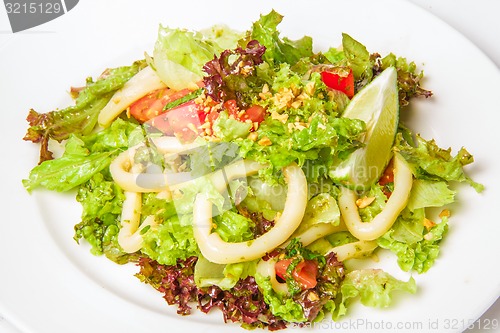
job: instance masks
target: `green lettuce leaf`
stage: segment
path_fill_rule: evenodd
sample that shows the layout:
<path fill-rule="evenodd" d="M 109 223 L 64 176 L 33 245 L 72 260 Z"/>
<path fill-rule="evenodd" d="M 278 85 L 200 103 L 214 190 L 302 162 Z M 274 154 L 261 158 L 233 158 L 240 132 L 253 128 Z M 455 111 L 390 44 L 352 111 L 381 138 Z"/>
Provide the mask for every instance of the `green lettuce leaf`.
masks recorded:
<path fill-rule="evenodd" d="M 361 303 L 366 306 L 382 308 L 387 307 L 391 304 L 392 300 L 391 293 L 396 290 L 405 291 L 414 294 L 416 291 L 416 284 L 414 279 L 412 278 L 405 282 L 395 278 L 388 273 L 377 269 L 364 269 L 360 270 L 355 270 L 350 272 L 346 275 L 341 287 L 342 300 L 338 307 L 338 312 L 333 314 L 335 319 L 346 314 L 348 305 L 351 300 L 359 296 Z"/>
<path fill-rule="evenodd" d="M 433 139 L 428 141 L 417 135 L 414 146 L 403 139 L 402 135 L 398 133 L 397 142 L 397 147 L 401 155 L 412 165 L 414 173 L 418 179 L 441 180 L 448 182 L 452 181 L 469 183 L 478 193 L 484 189 L 483 185 L 475 182 L 464 172 L 464 167 L 474 161 L 473 157 L 465 148 L 461 148 L 454 157 L 451 153 L 451 148 L 445 149 L 440 148 Z"/>
<path fill-rule="evenodd" d="M 204 35 L 206 39 L 213 41 L 216 44 L 222 49 L 231 49 L 235 47 L 237 43 L 237 41 L 241 39 L 244 35 L 244 34 L 231 28 L 226 25 L 221 24 L 217 24 L 205 29 L 199 31 Z"/>
<path fill-rule="evenodd" d="M 214 186 L 212 182 L 206 177 L 198 177 L 191 181 L 189 186 L 184 186 L 182 192 L 182 196 L 176 197 L 172 201 L 178 214 L 182 215 L 185 214 L 191 214 L 193 210 L 193 205 L 197 194 L 202 193 L 206 195 L 208 200 L 213 203 L 220 213 L 228 209 L 226 199 L 222 194 L 220 194 Z"/>
<path fill-rule="evenodd" d="M 225 141 L 230 141 L 248 136 L 249 131 L 252 126 L 252 123 L 248 123 L 229 118 L 228 113 L 224 111 L 219 113 L 219 117 L 214 121 L 213 126 L 213 130 L 215 135 Z"/>
<path fill-rule="evenodd" d="M 238 145 L 231 142 L 210 142 L 200 138 L 195 141 L 199 146 L 192 150 L 189 155 L 189 160 L 190 172 L 193 177 L 198 177 L 203 176 L 220 169 L 237 160 L 240 159 L 238 152 L 239 148 Z"/>
<path fill-rule="evenodd" d="M 175 265 L 178 259 L 183 260 L 192 256 L 198 256 L 199 252 L 197 244 L 193 234 L 192 223 L 192 215 L 187 215 L 179 216 L 175 215 L 165 220 L 155 228 L 151 228 L 143 234 L 144 243 L 141 252 L 161 264 L 166 265 Z"/>
<path fill-rule="evenodd" d="M 260 290 L 264 297 L 265 302 L 268 304 L 272 314 L 285 320 L 291 322 L 302 322 L 306 321 L 306 319 L 302 306 L 292 298 L 285 295 L 282 295 L 274 291 L 269 277 L 264 277 L 260 274 L 258 272 L 255 276 L 255 280 L 258 285 Z"/>
<path fill-rule="evenodd" d="M 266 47 L 266 51 L 264 55 L 264 60 L 271 64 L 287 63 L 292 65 L 304 57 L 309 57 L 313 55 L 312 48 L 312 38 L 307 36 L 295 41 L 286 38 L 280 38 L 277 27 L 284 17 L 275 11 L 273 10 L 266 15 L 261 15 L 259 20 L 253 23 L 251 34 L 251 38 L 257 40 Z"/>
<path fill-rule="evenodd" d="M 367 222 L 371 221 L 382 211 L 386 204 L 387 198 L 383 192 L 382 187 L 378 183 L 374 183 L 371 187 L 366 193 L 361 194 L 360 198 L 366 197 L 371 198 L 376 198 L 371 204 L 366 207 L 359 209 L 359 214 L 362 221 Z"/>
<path fill-rule="evenodd" d="M 136 129 L 138 125 L 119 119 L 117 119 L 111 126 L 100 132 L 84 137 L 73 135 L 67 141 L 63 155 L 59 158 L 45 161 L 35 167 L 30 171 L 29 178 L 23 180 L 24 187 L 30 192 L 34 189 L 41 186 L 51 190 L 62 192 L 70 190 L 86 182 L 92 178 L 94 174 L 98 173 L 108 167 L 115 156 L 124 149 L 128 148 L 130 141 L 129 137 Z"/>
<path fill-rule="evenodd" d="M 260 212 L 264 213 L 269 210 L 270 214 L 272 212 L 273 219 L 276 212 L 284 209 L 284 205 L 286 201 L 286 191 L 287 193 L 286 185 L 280 184 L 271 185 L 263 181 L 256 175 L 254 176 L 250 176 L 247 180 L 248 188 L 242 203 L 244 205 L 252 212 Z"/>
<path fill-rule="evenodd" d="M 308 170 L 313 168 L 314 172 L 307 172 L 308 181 L 317 181 L 319 177 L 326 177 L 328 168 L 332 165 L 335 158 L 359 146 L 358 138 L 363 133 L 365 128 L 363 123 L 357 119 L 338 118 L 319 113 L 312 117 L 309 127 L 298 130 L 290 130 L 287 124 L 275 119 L 269 118 L 261 124 L 256 142 L 246 139 L 240 142 L 240 152 L 244 158 L 249 158 L 264 163 L 270 163 L 267 173 L 261 172 L 269 183 L 277 182 L 275 174 L 284 167 L 295 161 L 301 166 L 308 162 Z M 264 137 L 268 138 L 272 144 L 268 146 L 257 143 Z"/>
<path fill-rule="evenodd" d="M 218 264 L 210 262 L 201 255 L 200 255 L 195 265 L 194 278 L 196 284 L 198 288 L 202 288 L 216 285 L 224 290 L 228 290 L 234 287 L 239 280 L 255 274 L 256 268 L 256 261 L 245 262 L 232 264 Z"/>
<path fill-rule="evenodd" d="M 439 255 L 440 250 L 439 245 L 448 228 L 448 219 L 445 215 L 440 222 L 428 230 L 424 227 L 423 220 L 425 217 L 424 208 L 413 211 L 405 210 L 400 216 L 392 228 L 377 240 L 378 245 L 395 253 L 398 259 L 398 265 L 405 271 L 413 270 L 419 273 L 423 273 L 430 269 Z"/>
<path fill-rule="evenodd" d="M 365 46 L 344 32 L 342 35 L 342 41 L 343 51 L 348 62 L 349 66 L 353 71 L 354 77 L 356 81 L 361 81 L 368 82 L 372 80 L 373 74 L 372 68 L 373 66 L 373 62 L 368 51 Z"/>
<path fill-rule="evenodd" d="M 215 216 L 213 220 L 216 226 L 215 231 L 221 238 L 224 242 L 240 242 L 253 239 L 254 235 L 252 231 L 253 223 L 251 220 L 241 215 L 236 212 L 230 210 L 226 210 L 219 215 Z"/>
<path fill-rule="evenodd" d="M 165 27 L 160 25 L 153 55 L 153 66 L 161 80 L 169 87 L 178 90 L 191 87 L 195 87 L 198 82 L 202 80 L 203 76 L 203 65 L 213 59 L 214 55 L 218 54 L 229 45 L 236 46 L 236 42 L 241 35 L 229 29 L 226 34 L 224 28 L 218 26 L 204 31 L 205 35 L 201 32 L 182 29 L 176 29 Z M 218 44 L 219 42 L 223 47 Z"/>
<path fill-rule="evenodd" d="M 95 255 L 104 255 L 111 260 L 117 263 L 122 264 L 137 260 L 137 255 L 124 253 L 118 243 L 117 238 L 119 230 L 120 217 L 122 210 L 122 205 L 124 198 L 123 192 L 111 178 L 109 174 L 103 173 L 97 173 L 87 182 L 79 188 L 76 198 L 78 202 L 82 205 L 82 213 L 81 222 L 74 226 L 75 233 L 74 238 L 78 243 L 81 239 L 85 239 L 91 246 L 91 253 Z"/>
<path fill-rule="evenodd" d="M 48 145 L 50 138 L 59 142 L 68 138 L 72 134 L 77 134 L 86 135 L 90 134 L 95 127 L 100 110 L 107 104 L 114 92 L 121 88 L 126 82 L 140 70 L 146 66 L 145 60 L 135 62 L 134 65 L 108 69 L 95 81 L 91 78 L 87 78 L 86 86 L 79 92 L 75 101 L 75 105 L 59 110 L 52 111 L 47 113 L 38 113 L 32 109 L 29 113 L 27 119 L 30 125 L 24 139 L 37 143 L 41 143 L 40 158 L 40 162 L 52 159 L 54 155 L 49 150 Z"/>
<path fill-rule="evenodd" d="M 332 248 L 346 244 L 359 241 L 347 231 L 339 231 L 341 232 L 336 232 L 324 237 L 318 239 L 306 247 L 310 251 L 319 253 L 324 255 L 328 253 Z"/>
<path fill-rule="evenodd" d="M 298 235 L 315 225 L 323 223 L 328 223 L 337 226 L 340 222 L 340 211 L 337 202 L 333 196 L 328 193 L 320 193 L 309 200 L 305 212 L 303 219 L 296 231 L 295 230 L 294 235 Z"/>
<path fill-rule="evenodd" d="M 437 182 L 417 179 L 413 183 L 411 192 L 407 207 L 409 210 L 413 211 L 420 208 L 429 207 L 441 207 L 447 204 L 454 202 L 455 191 L 449 189 L 447 183 L 443 181 Z"/>
<path fill-rule="evenodd" d="M 334 47 L 331 48 L 322 54 L 328 59 L 329 63 L 330 62 L 333 64 L 340 62 L 345 59 L 345 54 L 343 50 L 337 48 L 333 48 Z"/>
<path fill-rule="evenodd" d="M 178 216 L 177 208 L 173 201 L 158 199 L 154 193 L 143 195 L 142 216 L 148 216 L 153 215 L 159 226 L 150 228 L 143 233 L 144 245 L 141 252 L 160 263 L 166 265 L 174 265 L 178 259 L 183 260 L 193 255 L 198 255 L 198 248 L 192 232 L 192 214 Z"/>
<path fill-rule="evenodd" d="M 29 178 L 23 180 L 24 187 L 30 192 L 34 189 L 41 186 L 51 190 L 62 192 L 70 190 L 88 181 L 95 174 L 99 172 L 109 165 L 114 152 L 105 152 L 92 154 L 88 153 L 82 153 L 81 149 L 76 149 L 76 153 L 72 153 L 70 150 L 66 150 L 63 156 L 55 160 L 47 160 L 36 166 L 30 171 Z M 69 140 L 75 141 L 79 140 L 83 146 L 83 141 L 75 137 Z"/>

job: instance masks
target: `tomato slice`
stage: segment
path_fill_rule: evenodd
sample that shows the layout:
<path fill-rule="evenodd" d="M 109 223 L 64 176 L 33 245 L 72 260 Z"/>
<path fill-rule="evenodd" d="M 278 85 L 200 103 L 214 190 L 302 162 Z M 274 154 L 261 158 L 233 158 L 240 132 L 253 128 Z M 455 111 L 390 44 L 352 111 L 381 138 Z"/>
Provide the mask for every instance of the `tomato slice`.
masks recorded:
<path fill-rule="evenodd" d="M 314 261 L 310 260 L 306 260 L 299 263 L 294 270 L 292 275 L 297 282 L 301 285 L 303 289 L 307 289 L 314 288 L 317 283 L 316 277 L 317 278 L 318 269 L 317 265 Z"/>
<path fill-rule="evenodd" d="M 238 106 L 236 100 L 232 99 L 233 100 L 228 100 L 223 103 L 223 109 L 227 112 L 229 116 L 233 116 L 235 119 L 239 119 L 239 111 L 240 111 Z"/>
<path fill-rule="evenodd" d="M 291 264 L 292 260 L 290 259 L 284 259 L 277 261 L 275 264 L 275 269 L 276 275 L 278 275 L 281 279 L 285 280 L 287 275 L 287 272 L 286 272 L 289 265 Z"/>
<path fill-rule="evenodd" d="M 145 122 L 163 113 L 163 109 L 167 103 L 178 99 L 186 95 L 192 91 L 188 89 L 184 89 L 179 91 L 167 88 L 163 88 L 154 91 L 141 98 L 129 106 L 129 110 L 131 115 L 136 119 L 141 122 Z"/>
<path fill-rule="evenodd" d="M 236 119 L 243 122 L 250 120 L 250 121 L 260 123 L 264 121 L 266 110 L 265 108 L 259 105 L 254 105 L 247 109 L 242 113 L 238 106 L 236 100 L 229 100 L 223 103 L 223 107 L 228 113 L 231 117 L 231 115 Z"/>
<path fill-rule="evenodd" d="M 354 77 L 352 69 L 348 69 L 343 67 L 339 67 L 334 69 L 326 71 L 321 72 L 322 81 L 324 82 L 326 86 L 332 89 L 340 91 L 346 94 L 351 99 L 354 95 Z"/>
<path fill-rule="evenodd" d="M 392 159 L 391 161 L 385 170 L 378 182 L 380 186 L 384 187 L 383 188 L 383 192 L 388 199 L 391 196 L 392 192 L 390 192 L 386 186 L 386 185 L 394 182 L 394 164 Z"/>
<path fill-rule="evenodd" d="M 266 110 L 265 108 L 259 105 L 254 105 L 247 109 L 244 115 L 248 120 L 249 118 L 252 122 L 256 122 L 260 124 L 263 120 L 264 121 Z"/>
<path fill-rule="evenodd" d="M 317 282 L 318 267 L 315 261 L 311 260 L 303 260 L 293 269 L 292 276 L 295 281 L 297 281 L 303 290 L 313 288 L 316 286 Z M 277 275 L 285 281 L 288 275 L 287 270 L 293 259 L 283 259 L 276 262 L 275 266 L 275 270 Z"/>
<path fill-rule="evenodd" d="M 204 123 L 207 116 L 203 106 L 198 104 L 193 100 L 192 100 L 171 109 L 166 112 L 155 117 L 149 120 L 147 123 L 167 135 L 176 135 L 181 141 L 188 142 L 193 141 L 201 132 L 200 126 Z"/>
<path fill-rule="evenodd" d="M 384 172 L 379 180 L 379 184 L 382 186 L 384 186 L 390 183 L 393 183 L 394 181 L 394 164 L 392 160 L 391 160 Z"/>

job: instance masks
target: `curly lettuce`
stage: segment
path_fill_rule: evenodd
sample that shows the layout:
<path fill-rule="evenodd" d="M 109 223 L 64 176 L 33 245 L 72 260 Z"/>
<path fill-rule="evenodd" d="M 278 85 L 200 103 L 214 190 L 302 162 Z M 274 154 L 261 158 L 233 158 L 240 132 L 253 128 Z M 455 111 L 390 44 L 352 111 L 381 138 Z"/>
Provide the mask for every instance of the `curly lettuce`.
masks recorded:
<path fill-rule="evenodd" d="M 24 187 L 30 192 L 38 187 L 44 187 L 50 190 L 62 192 L 71 190 L 88 181 L 96 174 L 107 168 L 115 157 L 122 151 L 127 149 L 136 132 L 138 125 L 119 119 L 108 128 L 100 132 L 85 136 L 80 136 L 73 133 L 66 142 L 64 153 L 61 157 L 44 161 L 31 170 L 28 178 L 23 180 Z"/>
<path fill-rule="evenodd" d="M 116 91 L 122 87 L 129 79 L 146 66 L 145 60 L 137 61 L 130 66 L 107 69 L 95 82 L 91 77 L 87 78 L 85 87 L 76 90 L 75 106 L 70 106 L 61 110 L 56 110 L 46 113 L 39 113 L 32 109 L 28 113 L 27 120 L 30 126 L 23 140 L 30 141 L 41 144 L 40 153 L 40 163 L 44 161 L 53 159 L 53 154 L 49 149 L 49 140 L 55 140 L 59 142 L 70 137 L 71 134 L 84 135 L 90 134 L 95 127 L 100 110 L 106 105 Z"/>
<path fill-rule="evenodd" d="M 472 180 L 465 172 L 464 167 L 470 164 L 474 161 L 473 157 L 465 148 L 461 148 L 455 156 L 453 156 L 451 148 L 445 149 L 439 147 L 434 140 L 426 140 L 419 135 L 417 135 L 414 143 L 404 139 L 402 134 L 398 134 L 396 141 L 396 147 L 401 155 L 411 164 L 415 176 L 419 179 L 440 180 L 448 182 L 465 182 L 474 188 L 477 192 L 481 192 L 484 188 L 484 186 Z"/>
<path fill-rule="evenodd" d="M 273 10 L 266 15 L 261 15 L 259 19 L 253 23 L 252 29 L 250 34 L 251 38 L 259 41 L 266 49 L 266 51 L 263 57 L 266 62 L 270 64 L 275 65 L 282 63 L 294 64 L 304 57 L 309 57 L 313 55 L 312 38 L 307 36 L 295 41 L 285 37 L 281 38 L 277 28 L 284 16 Z"/>
<path fill-rule="evenodd" d="M 239 33 L 226 27 L 215 26 L 202 32 L 192 31 L 184 29 L 177 29 L 160 26 L 158 32 L 158 37 L 154 48 L 152 64 L 158 75 L 165 84 L 171 88 L 178 90 L 195 86 L 203 79 L 203 65 L 209 61 L 225 49 L 230 45 L 236 46 L 236 42 L 241 36 Z"/>
<path fill-rule="evenodd" d="M 412 294 L 416 293 L 417 287 L 414 279 L 412 278 L 405 282 L 395 278 L 387 272 L 377 269 L 360 269 L 347 273 L 341 287 L 342 299 L 334 316 L 337 319 L 347 313 L 347 306 L 353 299 L 358 297 L 363 305 L 373 307 L 383 308 L 389 306 L 392 301 L 392 292 L 397 290 L 404 291 Z"/>
<path fill-rule="evenodd" d="M 81 222 L 74 226 L 75 233 L 74 238 L 78 243 L 81 239 L 85 239 L 91 247 L 91 253 L 95 255 L 104 255 L 109 259 L 117 263 L 122 264 L 137 260 L 137 255 L 125 253 L 118 244 L 117 235 L 118 237 L 120 218 L 124 197 L 123 192 L 111 178 L 110 176 L 103 173 L 96 173 L 89 181 L 79 188 L 76 199 L 83 206 Z"/>
<path fill-rule="evenodd" d="M 444 236 L 448 229 L 448 219 L 445 215 L 438 224 L 428 222 L 428 228 L 424 224 L 425 215 L 423 207 L 412 212 L 405 210 L 392 228 L 377 240 L 377 244 L 382 248 L 388 249 L 396 254 L 398 264 L 403 271 L 415 271 L 418 273 L 423 273 L 427 271 L 432 267 L 439 255 L 440 251 L 440 244 Z"/>

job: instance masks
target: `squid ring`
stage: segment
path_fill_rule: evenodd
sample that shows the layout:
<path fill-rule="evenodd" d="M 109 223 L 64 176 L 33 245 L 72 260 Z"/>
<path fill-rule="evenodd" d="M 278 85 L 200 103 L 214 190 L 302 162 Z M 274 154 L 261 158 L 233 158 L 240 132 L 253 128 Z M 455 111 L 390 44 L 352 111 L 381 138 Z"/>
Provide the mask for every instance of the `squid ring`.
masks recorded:
<path fill-rule="evenodd" d="M 387 202 L 383 210 L 370 222 L 362 222 L 358 210 L 356 203 L 356 195 L 354 191 L 346 188 L 341 188 L 341 193 L 339 197 L 339 207 L 347 228 L 353 236 L 360 240 L 374 240 L 381 236 L 391 228 L 397 218 L 408 202 L 413 181 L 412 171 L 404 159 L 399 153 L 394 154 L 394 190 Z"/>
<path fill-rule="evenodd" d="M 114 180 L 123 190 L 133 192 L 158 192 L 167 190 L 170 182 L 169 175 L 161 172 L 150 174 L 138 172 L 132 168 L 134 156 L 138 148 L 146 146 L 141 143 L 121 153 L 114 159 L 110 165 L 110 172 Z M 161 153 L 189 153 L 189 150 L 199 145 L 193 144 L 184 145 L 175 137 L 164 136 L 152 139 L 152 143 Z M 189 178 L 189 173 L 178 173 L 174 175 L 178 179 L 182 177 Z"/>
<path fill-rule="evenodd" d="M 301 168 L 294 163 L 282 169 L 288 185 L 287 196 L 283 212 L 277 220 L 273 228 L 261 236 L 252 240 L 234 243 L 230 243 L 223 241 L 217 233 L 212 233 L 212 204 L 204 194 L 198 194 L 195 200 L 193 212 L 193 233 L 201 252 L 206 259 L 215 263 L 224 264 L 248 261 L 259 258 L 286 241 L 298 227 L 303 218 L 307 203 L 307 182 L 304 174 Z"/>

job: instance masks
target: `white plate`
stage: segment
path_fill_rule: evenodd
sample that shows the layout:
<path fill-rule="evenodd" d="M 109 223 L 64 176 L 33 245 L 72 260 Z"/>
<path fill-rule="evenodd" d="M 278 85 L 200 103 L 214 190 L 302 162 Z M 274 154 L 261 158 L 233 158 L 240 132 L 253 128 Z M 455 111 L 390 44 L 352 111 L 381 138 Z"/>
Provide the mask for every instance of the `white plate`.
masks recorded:
<path fill-rule="evenodd" d="M 132 276 L 138 270 L 133 265 L 118 266 L 101 257 L 90 256 L 86 245 L 77 246 L 73 239 L 73 225 L 79 221 L 80 208 L 72 196 L 39 191 L 29 196 L 20 184 L 37 160 L 38 146 L 21 141 L 27 127 L 25 117 L 30 106 L 41 112 L 64 106 L 70 101 L 64 93 L 70 86 L 83 84 L 85 77 L 98 75 L 106 67 L 124 65 L 143 56 L 144 51 L 151 53 L 159 23 L 175 27 L 203 28 L 215 23 L 224 23 L 244 31 L 262 13 L 268 13 L 272 7 L 286 16 L 279 30 L 292 39 L 306 34 L 314 36 L 317 49 L 340 44 L 341 32 L 346 32 L 365 44 L 370 51 L 385 54 L 390 51 L 415 61 L 426 72 L 425 86 L 436 93 L 432 100 L 419 100 L 407 115 L 412 126 L 428 138 L 434 137 L 442 147 L 451 146 L 455 152 L 463 145 L 476 157 L 476 163 L 467 171 L 478 181 L 487 185 L 484 193 L 478 194 L 468 187 L 462 187 L 440 258 L 428 273 L 414 276 L 419 286 L 418 295 L 399 295 L 391 308 L 379 310 L 354 306 L 344 320 L 338 324 L 327 322 L 317 326 L 318 330 L 368 331 L 377 330 L 460 332 L 480 316 L 499 297 L 500 287 L 498 207 L 500 158 L 498 120 L 500 104 L 495 96 L 500 90 L 499 70 L 466 39 L 446 25 L 417 7 L 398 0 L 370 1 L 268 1 L 264 4 L 228 1 L 187 1 L 171 4 L 164 1 L 113 1 L 85 0 L 67 14 L 40 27 L 5 38 L 2 42 L 0 73 L 2 157 L 2 218 L 0 224 L 0 313 L 25 332 L 35 333 L 84 332 L 116 332 L 127 333 L 188 331 L 211 332 L 234 332 L 240 330 L 237 325 L 224 325 L 219 311 L 207 316 L 198 312 L 190 317 L 176 316 L 174 307 L 168 307 L 159 294 Z M 393 274 L 404 278 L 394 263 L 390 269 Z"/>

